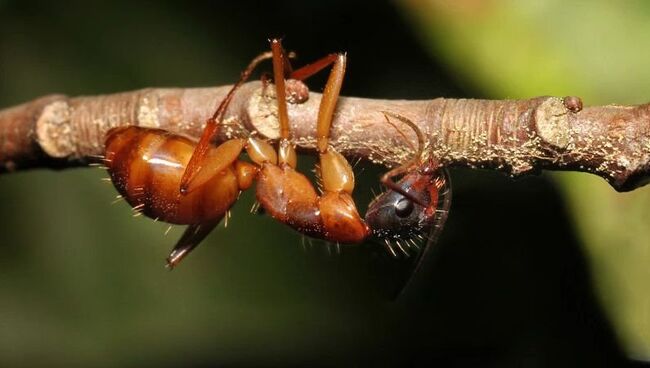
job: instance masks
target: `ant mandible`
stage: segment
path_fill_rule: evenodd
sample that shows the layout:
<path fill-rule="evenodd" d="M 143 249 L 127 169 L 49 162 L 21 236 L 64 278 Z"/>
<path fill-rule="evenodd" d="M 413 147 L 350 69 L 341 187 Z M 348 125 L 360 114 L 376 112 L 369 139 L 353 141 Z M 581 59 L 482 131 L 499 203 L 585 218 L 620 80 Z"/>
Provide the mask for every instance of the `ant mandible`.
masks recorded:
<path fill-rule="evenodd" d="M 422 234 L 424 228 L 444 222 L 449 197 L 440 190 L 449 186 L 446 174 L 433 160 L 421 165 L 423 141 L 421 133 L 415 124 L 401 116 L 384 112 L 387 122 L 391 116 L 410 126 L 418 134 L 419 152 L 411 163 L 385 173 L 381 180 L 390 190 L 375 198 L 370 207 L 365 222 L 359 215 L 351 195 L 354 187 L 354 174 L 348 161 L 329 144 L 330 127 L 345 73 L 346 55 L 341 53 L 329 55 L 300 69 L 293 70 L 279 39 L 272 39 L 270 52 L 266 52 L 253 59 L 211 117 L 207 121 L 200 140 L 196 143 L 187 137 L 176 135 L 164 130 L 131 126 L 115 128 L 107 133 L 104 160 L 115 187 L 133 208 L 148 217 L 175 224 L 189 225 L 167 258 L 168 267 L 174 267 L 215 228 L 235 202 L 241 191 L 248 189 L 257 179 L 256 196 L 261 206 L 274 218 L 309 236 L 342 243 L 360 243 L 371 236 L 385 240 L 386 247 L 395 255 L 390 241 L 394 241 L 404 251 L 401 240 L 411 241 Z M 211 144 L 222 123 L 226 110 L 236 91 L 248 78 L 259 62 L 272 58 L 280 131 L 277 151 L 267 142 L 254 137 L 230 139 L 215 147 Z M 330 64 L 332 68 L 320 104 L 317 121 L 317 144 L 323 193 L 319 196 L 308 179 L 296 170 L 297 155 L 290 134 L 285 85 L 285 79 L 304 80 Z M 252 163 L 237 159 L 243 150 L 247 151 Z M 391 178 L 403 174 L 403 178 L 395 184 Z"/>

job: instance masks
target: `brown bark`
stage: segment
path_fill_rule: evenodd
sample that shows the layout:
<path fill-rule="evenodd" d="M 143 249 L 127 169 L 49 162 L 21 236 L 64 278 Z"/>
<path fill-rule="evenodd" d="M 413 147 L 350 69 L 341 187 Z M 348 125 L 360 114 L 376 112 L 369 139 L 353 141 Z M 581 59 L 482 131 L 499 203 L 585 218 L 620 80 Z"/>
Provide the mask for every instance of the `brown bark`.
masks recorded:
<path fill-rule="evenodd" d="M 607 105 L 581 108 L 581 102 L 575 98 L 539 97 L 527 100 L 508 100 L 436 99 L 424 101 L 383 100 L 343 97 L 339 100 L 332 128 L 332 143 L 346 155 L 356 156 L 389 166 L 405 161 L 413 155 L 415 136 L 405 125 L 398 130 L 386 122 L 382 110 L 407 117 L 416 123 L 425 135 L 427 147 L 426 152 L 447 165 L 499 170 L 513 176 L 529 174 L 543 169 L 585 171 L 601 176 L 619 191 L 631 190 L 646 183 L 650 174 L 650 104 L 634 106 Z M 177 89 L 148 89 L 109 95 L 70 98 L 62 95 L 47 96 L 21 105 L 0 111 L 0 167 L 4 172 L 31 167 L 68 167 L 88 163 L 94 157 L 103 154 L 104 135 L 110 128 L 129 124 L 161 128 L 195 137 L 199 136 L 203 124 L 229 89 L 225 86 L 213 88 Z M 244 136 L 253 131 L 270 138 L 277 138 L 277 109 L 272 87 L 264 89 L 258 81 L 243 85 L 237 93 L 227 112 L 220 140 L 235 136 Z M 290 104 L 289 111 L 295 141 L 302 150 L 314 150 L 315 121 L 321 94 L 311 93 L 308 100 Z"/>

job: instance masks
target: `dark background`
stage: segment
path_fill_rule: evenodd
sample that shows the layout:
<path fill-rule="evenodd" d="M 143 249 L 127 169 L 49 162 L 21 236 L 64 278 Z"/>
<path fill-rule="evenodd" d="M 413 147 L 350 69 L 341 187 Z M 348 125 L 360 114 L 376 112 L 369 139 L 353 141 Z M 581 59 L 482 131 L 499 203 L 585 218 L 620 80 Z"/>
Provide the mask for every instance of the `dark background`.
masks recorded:
<path fill-rule="evenodd" d="M 180 228 L 163 237 L 165 226 L 146 219 L 131 219 L 127 204 L 109 205 L 116 191 L 98 180 L 105 174 L 91 168 L 61 172 L 33 171 L 0 177 L 0 366 L 297 366 L 426 365 L 449 366 L 614 366 L 625 362 L 610 326 L 594 296 L 588 266 L 555 187 L 544 176 L 515 181 L 488 171 L 452 170 L 454 197 L 448 223 L 427 265 L 403 298 L 391 302 L 389 296 L 407 277 L 411 264 L 386 258 L 371 245 L 330 257 L 322 246 L 303 252 L 299 235 L 266 217 L 249 215 L 250 193 L 237 204 L 228 229 L 219 228 L 183 265 L 170 274 L 162 266 L 164 256 L 180 234 Z M 298 51 L 300 65 L 333 51 L 347 50 L 350 62 L 343 90 L 344 95 L 383 98 L 486 97 L 426 52 L 402 7 L 386 2 L 330 2 L 246 1 L 221 3 L 160 1 L 154 4 L 123 2 L 38 2 L 0 1 L 0 106 L 8 106 L 49 93 L 102 94 L 156 86 L 190 87 L 231 84 L 248 60 L 268 47 L 268 37 L 283 37 L 286 48 Z M 360 203 L 366 202 L 383 168 L 365 167 L 357 185 Z M 315 91 L 323 85 L 324 75 L 309 81 Z"/>

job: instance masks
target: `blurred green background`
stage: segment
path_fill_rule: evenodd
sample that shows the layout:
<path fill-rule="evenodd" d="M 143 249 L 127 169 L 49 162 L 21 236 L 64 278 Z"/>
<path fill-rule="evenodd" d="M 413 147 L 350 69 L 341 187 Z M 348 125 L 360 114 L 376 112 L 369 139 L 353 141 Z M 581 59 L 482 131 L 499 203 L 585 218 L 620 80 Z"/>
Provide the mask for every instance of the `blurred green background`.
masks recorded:
<path fill-rule="evenodd" d="M 216 231 L 174 272 L 165 271 L 162 260 L 183 229 L 164 235 L 166 226 L 146 219 L 133 219 L 126 203 L 110 205 L 116 190 L 98 180 L 106 174 L 93 168 L 56 172 L 43 170 L 0 176 L 0 367 L 65 366 L 321 366 L 437 364 L 441 366 L 615 366 L 650 357 L 650 232 L 646 224 L 650 214 L 649 189 L 623 194 L 614 192 L 602 179 L 585 174 L 565 173 L 516 180 L 489 171 L 452 170 L 454 198 L 448 223 L 432 257 L 412 288 L 396 303 L 387 299 L 408 275 L 411 264 L 388 259 L 371 245 L 330 257 L 322 246 L 303 251 L 300 236 L 266 217 L 249 215 L 250 193 L 237 204 L 229 228 Z M 250 58 L 267 48 L 267 37 L 284 36 L 287 48 L 298 51 L 300 64 L 332 51 L 347 50 L 350 60 L 343 94 L 366 97 L 424 99 L 437 97 L 524 98 L 540 95 L 582 95 L 586 104 L 650 102 L 650 3 L 594 1 L 423 1 L 355 3 L 340 0 L 331 2 L 247 1 L 217 3 L 162 1 L 154 3 L 69 1 L 64 3 L 0 1 L 0 106 L 10 106 L 51 92 L 72 95 L 110 93 L 155 86 L 198 87 L 232 83 Z M 383 168 L 365 167 L 357 187 L 362 212 Z M 316 89 L 323 85 L 323 75 L 309 82 Z"/>

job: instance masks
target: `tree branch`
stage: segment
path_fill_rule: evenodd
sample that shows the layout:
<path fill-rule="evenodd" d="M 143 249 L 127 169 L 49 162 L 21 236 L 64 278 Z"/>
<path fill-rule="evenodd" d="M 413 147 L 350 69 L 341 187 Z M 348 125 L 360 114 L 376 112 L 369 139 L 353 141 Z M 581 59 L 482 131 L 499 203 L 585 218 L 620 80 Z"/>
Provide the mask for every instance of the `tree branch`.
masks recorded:
<path fill-rule="evenodd" d="M 386 122 L 382 110 L 407 117 L 418 125 L 427 138 L 427 153 L 447 165 L 498 170 L 513 176 L 531 174 L 543 169 L 585 171 L 604 177 L 617 191 L 628 191 L 647 183 L 650 173 L 650 104 L 634 106 L 607 105 L 582 108 L 580 100 L 576 98 L 539 97 L 527 100 L 508 100 L 436 99 L 424 101 L 382 100 L 343 97 L 339 100 L 332 128 L 332 144 L 346 155 L 356 156 L 389 166 L 406 161 L 413 153 L 414 134 L 406 126 L 399 132 Z M 62 168 L 87 164 L 94 156 L 103 155 L 104 135 L 110 128 L 129 124 L 161 128 L 198 138 L 204 123 L 228 91 L 229 86 L 213 88 L 179 89 L 147 89 L 109 95 L 70 98 L 63 95 L 48 96 L 0 111 L 0 171 L 6 172 L 33 167 Z M 277 107 L 272 87 L 264 89 L 260 82 L 249 82 L 240 89 L 228 109 L 219 140 L 248 135 L 253 130 L 268 138 L 278 138 Z M 315 120 L 321 95 L 311 92 L 308 101 L 290 104 L 289 113 L 295 140 L 301 150 L 313 151 L 315 144 Z"/>

